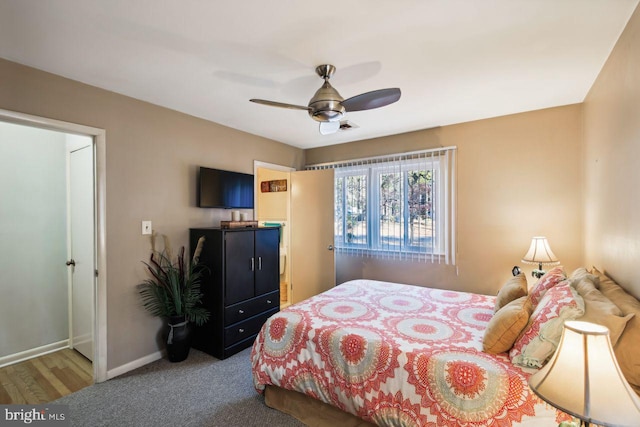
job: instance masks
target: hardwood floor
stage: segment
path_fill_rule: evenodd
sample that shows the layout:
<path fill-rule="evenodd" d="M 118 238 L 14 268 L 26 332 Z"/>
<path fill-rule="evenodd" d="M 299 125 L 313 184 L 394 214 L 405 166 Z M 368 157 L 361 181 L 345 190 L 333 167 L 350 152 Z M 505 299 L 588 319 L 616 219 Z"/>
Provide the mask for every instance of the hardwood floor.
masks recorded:
<path fill-rule="evenodd" d="M 36 404 L 49 402 L 93 384 L 93 368 L 91 362 L 79 353 L 71 349 L 64 349 L 59 351 L 12 365 L 0 368 L 0 404 Z"/>

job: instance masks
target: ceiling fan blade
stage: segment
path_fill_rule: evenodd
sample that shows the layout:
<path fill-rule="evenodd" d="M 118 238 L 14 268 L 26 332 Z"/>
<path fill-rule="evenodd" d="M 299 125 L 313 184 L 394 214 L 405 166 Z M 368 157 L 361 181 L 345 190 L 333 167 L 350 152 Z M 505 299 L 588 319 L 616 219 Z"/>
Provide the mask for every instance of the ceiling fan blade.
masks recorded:
<path fill-rule="evenodd" d="M 301 110 L 310 111 L 310 108 L 306 106 L 302 106 L 291 104 L 272 101 L 259 99 L 250 99 L 250 101 L 256 103 L 271 106 L 290 109 L 296 109 Z"/>
<path fill-rule="evenodd" d="M 331 122 L 320 122 L 319 125 L 319 130 L 320 134 L 325 135 L 333 134 L 339 130 L 341 125 L 340 121 L 335 121 Z"/>
<path fill-rule="evenodd" d="M 401 93 L 400 88 L 389 88 L 387 89 L 382 89 L 369 92 L 354 96 L 345 100 L 341 103 L 345 108 L 347 112 L 359 111 L 373 109 L 385 106 L 396 102 L 400 99 Z"/>

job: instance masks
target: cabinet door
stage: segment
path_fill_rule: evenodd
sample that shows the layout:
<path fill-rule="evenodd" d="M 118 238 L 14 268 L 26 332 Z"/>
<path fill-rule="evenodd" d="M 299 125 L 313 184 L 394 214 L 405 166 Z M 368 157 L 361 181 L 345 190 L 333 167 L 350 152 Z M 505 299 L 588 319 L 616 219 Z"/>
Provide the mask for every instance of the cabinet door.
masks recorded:
<path fill-rule="evenodd" d="M 254 233 L 251 231 L 243 231 L 239 232 L 225 232 L 225 306 L 226 306 L 254 297 L 254 271 L 256 267 L 256 260 L 254 256 Z"/>
<path fill-rule="evenodd" d="M 279 243 L 280 229 L 263 229 L 255 231 L 255 247 L 256 263 L 255 286 L 256 295 L 268 293 L 279 289 Z"/>

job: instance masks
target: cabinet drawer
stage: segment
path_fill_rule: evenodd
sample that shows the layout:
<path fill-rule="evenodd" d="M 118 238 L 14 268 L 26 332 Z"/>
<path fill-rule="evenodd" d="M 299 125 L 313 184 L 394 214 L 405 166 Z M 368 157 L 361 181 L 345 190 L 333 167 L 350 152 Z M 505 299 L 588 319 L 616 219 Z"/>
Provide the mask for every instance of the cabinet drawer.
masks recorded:
<path fill-rule="evenodd" d="M 279 291 L 278 291 L 256 297 L 227 307 L 225 307 L 225 326 L 227 326 L 241 321 L 271 309 L 279 307 Z"/>
<path fill-rule="evenodd" d="M 257 334 L 262 326 L 269 317 L 279 311 L 279 307 L 274 309 L 225 328 L 224 336 L 225 338 L 225 347 L 228 347 L 244 339 L 248 338 Z"/>

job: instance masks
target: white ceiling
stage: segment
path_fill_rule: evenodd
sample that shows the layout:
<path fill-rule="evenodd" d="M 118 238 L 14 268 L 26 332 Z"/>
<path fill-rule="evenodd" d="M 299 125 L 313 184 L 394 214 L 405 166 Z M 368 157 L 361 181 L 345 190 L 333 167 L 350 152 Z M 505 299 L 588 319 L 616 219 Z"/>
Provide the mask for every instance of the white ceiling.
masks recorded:
<path fill-rule="evenodd" d="M 303 148 L 323 146 L 579 102 L 583 101 L 639 0 L 349 0 L 325 4 L 299 0 L 54 0 L 0 0 L 0 57 L 226 125 L 230 127 Z M 356 129 L 326 136 L 318 134 L 318 124 L 303 111 L 281 109 L 248 102 L 251 97 L 305 105 L 322 82 L 314 73 L 315 66 L 326 63 L 334 64 L 338 69 L 331 82 L 344 98 L 380 88 L 399 87 L 403 91 L 401 101 L 381 109 L 349 113 L 346 119 L 360 126 Z"/>

